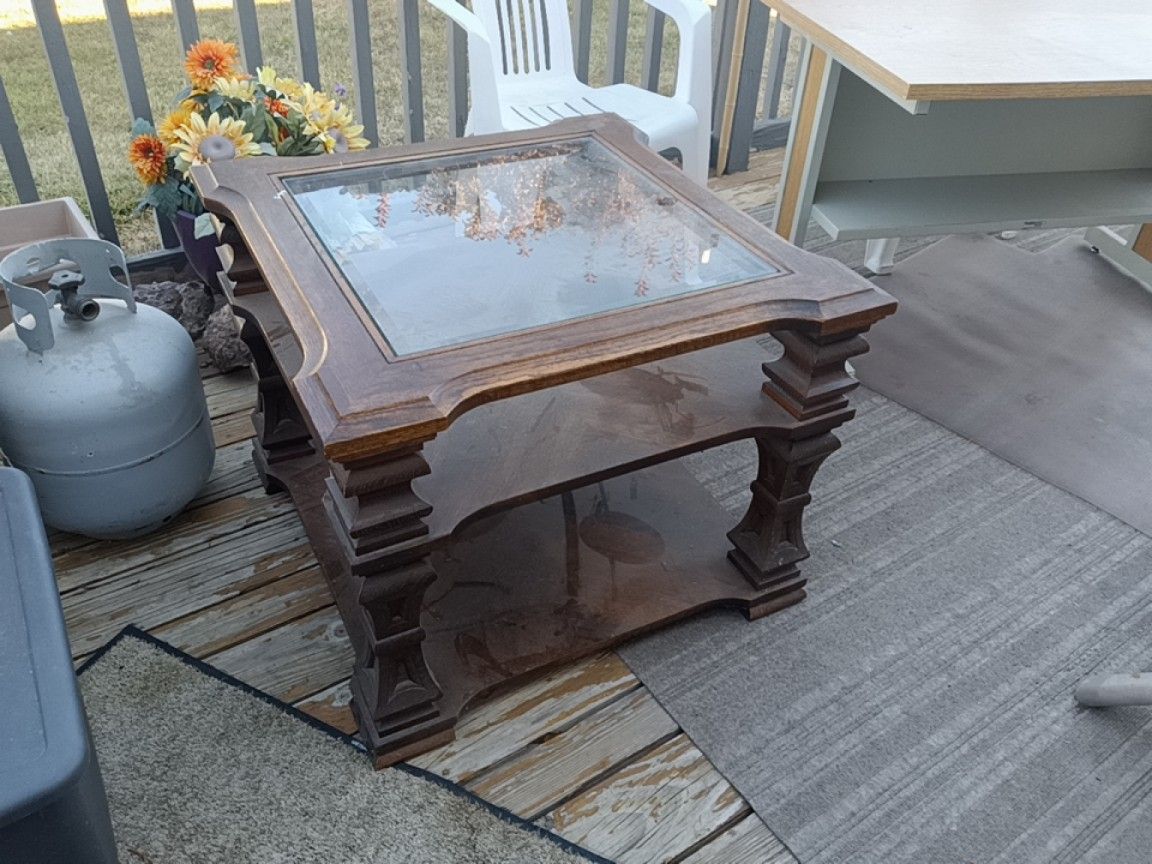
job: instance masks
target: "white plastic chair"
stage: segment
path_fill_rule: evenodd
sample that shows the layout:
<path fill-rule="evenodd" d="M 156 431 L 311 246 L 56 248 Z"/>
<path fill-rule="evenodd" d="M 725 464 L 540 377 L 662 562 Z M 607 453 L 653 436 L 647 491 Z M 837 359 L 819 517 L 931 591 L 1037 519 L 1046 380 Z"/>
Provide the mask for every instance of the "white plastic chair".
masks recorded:
<path fill-rule="evenodd" d="M 670 98 L 624 83 L 595 89 L 577 80 L 574 69 L 569 14 L 565 0 L 471 0 L 472 12 L 454 0 L 426 0 L 460 26 L 467 34 L 471 98 L 467 134 L 477 134 L 539 127 L 566 117 L 612 112 L 631 122 L 647 136 L 649 146 L 658 151 L 673 148 L 679 151 L 685 172 L 702 185 L 706 181 L 709 163 L 711 112 L 711 34 L 710 7 L 702 0 L 645 0 L 650 6 L 666 14 L 677 26 L 680 40 L 675 93 Z"/>

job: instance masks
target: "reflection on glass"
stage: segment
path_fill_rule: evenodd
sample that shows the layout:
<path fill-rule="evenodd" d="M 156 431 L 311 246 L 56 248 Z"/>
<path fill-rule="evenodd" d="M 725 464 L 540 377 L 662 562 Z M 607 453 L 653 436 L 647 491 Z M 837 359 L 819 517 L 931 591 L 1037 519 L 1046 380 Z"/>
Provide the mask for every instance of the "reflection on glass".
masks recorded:
<path fill-rule="evenodd" d="M 591 138 L 557 144 L 492 151 L 478 157 L 454 156 L 414 163 L 343 170 L 286 180 L 288 190 L 395 352 L 402 355 L 554 323 L 772 275 L 778 270 L 767 260 L 730 237 L 720 226 L 668 193 Z"/>

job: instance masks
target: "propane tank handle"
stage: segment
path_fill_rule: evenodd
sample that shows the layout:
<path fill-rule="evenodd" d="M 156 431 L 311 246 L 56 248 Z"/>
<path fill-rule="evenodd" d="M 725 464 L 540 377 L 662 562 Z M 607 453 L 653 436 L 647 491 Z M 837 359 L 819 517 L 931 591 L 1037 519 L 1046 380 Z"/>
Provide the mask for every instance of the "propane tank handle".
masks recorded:
<path fill-rule="evenodd" d="M 6 292 L 18 336 L 31 351 L 41 353 L 53 347 L 55 341 L 49 313 L 50 308 L 63 300 L 62 292 L 54 289 L 45 293 L 16 281 L 40 275 L 63 263 L 74 263 L 83 279 L 78 286 L 70 285 L 68 290 L 75 288 L 75 298 L 110 298 L 124 301 L 129 311 L 135 313 L 136 305 L 129 285 L 118 280 L 113 274 L 113 269 L 119 269 L 128 280 L 127 262 L 122 249 L 104 240 L 85 238 L 49 240 L 25 246 L 10 253 L 0 263 L 0 280 Z M 23 321 L 28 314 L 33 318 L 31 326 Z"/>

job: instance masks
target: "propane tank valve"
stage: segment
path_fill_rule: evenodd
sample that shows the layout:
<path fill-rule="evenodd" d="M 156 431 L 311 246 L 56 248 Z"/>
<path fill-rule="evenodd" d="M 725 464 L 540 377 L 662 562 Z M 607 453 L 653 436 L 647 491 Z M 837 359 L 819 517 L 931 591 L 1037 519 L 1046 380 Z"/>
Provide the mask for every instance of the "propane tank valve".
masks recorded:
<path fill-rule="evenodd" d="M 64 313 L 65 321 L 78 321 L 89 322 L 95 319 L 100 313 L 100 305 L 90 297 L 79 297 L 77 293 L 84 281 L 82 274 L 69 270 L 61 270 L 52 275 L 49 281 L 49 286 L 57 292 L 57 301 Z"/>

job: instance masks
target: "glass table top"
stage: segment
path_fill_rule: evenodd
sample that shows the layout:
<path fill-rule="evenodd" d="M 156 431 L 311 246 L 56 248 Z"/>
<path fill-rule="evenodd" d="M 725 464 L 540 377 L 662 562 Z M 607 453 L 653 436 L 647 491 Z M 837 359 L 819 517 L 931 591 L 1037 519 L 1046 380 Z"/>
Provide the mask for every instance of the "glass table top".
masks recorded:
<path fill-rule="evenodd" d="M 671 194 L 591 137 L 547 145 L 525 146 L 404 163 L 353 168 L 287 179 L 284 185 L 397 356 L 428 351 L 771 276 L 779 271 L 771 262 L 734 239 L 717 223 Z"/>

